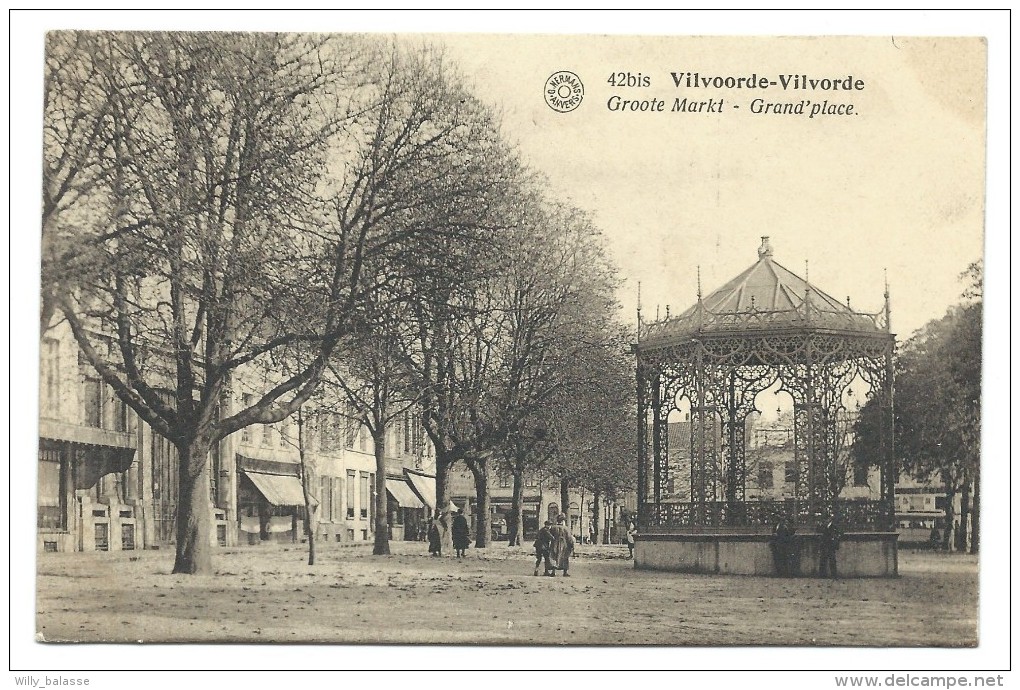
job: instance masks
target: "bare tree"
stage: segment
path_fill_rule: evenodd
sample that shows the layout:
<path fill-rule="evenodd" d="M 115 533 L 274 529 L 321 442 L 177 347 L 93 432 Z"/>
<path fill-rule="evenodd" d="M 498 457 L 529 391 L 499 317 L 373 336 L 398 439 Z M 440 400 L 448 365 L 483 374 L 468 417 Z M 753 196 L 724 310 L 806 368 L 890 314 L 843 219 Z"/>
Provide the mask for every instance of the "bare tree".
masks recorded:
<path fill-rule="evenodd" d="M 142 419 L 176 446 L 181 467 L 175 572 L 211 573 L 207 457 L 213 443 L 251 424 L 277 422 L 290 416 L 313 394 L 331 356 L 360 307 L 379 283 L 364 271 L 383 257 L 424 250 L 419 241 L 455 209 L 466 216 L 466 194 L 478 186 L 469 159 L 487 126 L 462 88 L 447 84 L 440 60 L 355 38 L 267 34 L 174 34 L 100 34 L 88 45 L 102 96 L 67 106 L 91 109 L 83 117 L 103 122 L 97 170 L 110 170 L 103 184 L 78 188 L 87 199 L 77 207 L 102 209 L 95 213 L 60 213 L 49 226 L 43 276 L 65 276 L 46 284 L 91 366 Z M 230 409 L 231 381 L 263 370 L 282 357 L 301 363 L 245 409 Z M 59 59 L 78 56 L 84 46 L 51 33 L 50 52 Z M 78 258 L 73 271 L 62 270 L 69 252 Z M 81 137 L 68 135 L 81 150 Z"/>

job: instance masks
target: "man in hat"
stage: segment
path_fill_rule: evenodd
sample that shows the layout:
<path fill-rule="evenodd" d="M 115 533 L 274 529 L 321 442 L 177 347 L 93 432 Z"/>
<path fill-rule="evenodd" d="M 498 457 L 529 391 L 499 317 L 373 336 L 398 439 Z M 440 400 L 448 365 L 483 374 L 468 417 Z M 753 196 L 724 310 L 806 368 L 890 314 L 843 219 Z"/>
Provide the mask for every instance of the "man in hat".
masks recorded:
<path fill-rule="evenodd" d="M 551 571 L 551 567 L 549 557 L 549 550 L 552 540 L 552 535 L 550 529 L 553 523 L 547 519 L 542 527 L 539 531 L 534 544 L 536 559 L 534 570 L 534 575 L 537 576 L 540 563 L 545 562 L 544 573 L 547 576 Z"/>
<path fill-rule="evenodd" d="M 566 524 L 566 516 L 561 514 L 556 517 L 556 524 L 550 528 L 551 539 L 549 549 L 549 566 L 548 575 L 555 576 L 555 569 L 563 570 L 564 577 L 569 577 L 569 559 L 574 550 L 575 542 Z"/>

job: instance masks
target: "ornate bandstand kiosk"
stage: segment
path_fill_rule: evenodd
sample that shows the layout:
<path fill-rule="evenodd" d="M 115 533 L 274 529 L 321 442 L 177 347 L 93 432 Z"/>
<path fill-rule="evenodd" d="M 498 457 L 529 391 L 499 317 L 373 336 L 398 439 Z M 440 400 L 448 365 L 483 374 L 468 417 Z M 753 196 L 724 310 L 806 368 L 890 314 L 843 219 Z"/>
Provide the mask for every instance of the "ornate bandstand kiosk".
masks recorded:
<path fill-rule="evenodd" d="M 783 518 L 794 527 L 792 575 L 818 575 L 823 526 L 835 520 L 841 535 L 837 558 L 840 577 L 880 577 L 897 575 L 897 536 L 894 528 L 893 379 L 894 335 L 890 332 L 888 287 L 882 312 L 860 313 L 775 262 L 768 237 L 763 237 L 756 263 L 710 295 L 702 297 L 699 284 L 697 304 L 677 316 L 639 324 L 636 346 L 638 407 L 638 537 L 635 552 L 635 567 L 693 572 L 766 575 L 778 573 L 771 535 Z M 789 489 L 783 497 L 767 498 L 748 490 L 747 453 L 747 421 L 761 392 L 782 390 L 793 400 L 793 450 Z M 846 406 L 854 392 L 878 400 L 881 412 L 877 457 L 870 459 L 880 485 L 870 497 L 847 497 L 846 462 Z"/>

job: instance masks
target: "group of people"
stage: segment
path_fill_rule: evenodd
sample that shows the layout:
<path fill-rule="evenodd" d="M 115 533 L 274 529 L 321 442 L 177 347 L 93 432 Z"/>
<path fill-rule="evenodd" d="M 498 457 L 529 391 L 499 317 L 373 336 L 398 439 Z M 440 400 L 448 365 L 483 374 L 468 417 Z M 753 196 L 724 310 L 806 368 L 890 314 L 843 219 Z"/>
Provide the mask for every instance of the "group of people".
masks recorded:
<path fill-rule="evenodd" d="M 569 577 L 569 560 L 574 550 L 575 542 L 574 538 L 566 524 L 566 517 L 561 514 L 557 516 L 555 525 L 548 519 L 539 531 L 534 544 L 536 556 L 534 575 L 538 577 L 540 564 L 544 564 L 544 575 L 554 577 L 557 570 L 563 570 L 563 577 Z"/>
<path fill-rule="evenodd" d="M 772 549 L 776 575 L 783 577 L 795 576 L 799 573 L 800 553 L 795 537 L 795 530 L 788 518 L 782 517 L 774 529 L 770 545 Z M 818 576 L 836 579 L 838 575 L 836 555 L 843 535 L 837 517 L 833 514 L 818 532 L 819 557 Z"/>
<path fill-rule="evenodd" d="M 539 576 L 539 566 L 543 566 L 543 575 L 554 577 L 557 570 L 561 570 L 564 577 L 569 577 L 570 558 L 575 549 L 575 540 L 566 524 L 566 516 L 560 513 L 554 522 L 547 520 L 539 531 L 534 544 L 536 557 L 534 575 Z M 454 515 L 450 529 L 454 548 L 459 559 L 465 557 L 470 544 L 470 528 L 462 508 Z M 442 530 L 443 514 L 437 511 L 436 515 L 430 520 L 427 532 L 430 556 L 442 556 Z M 636 527 L 632 524 L 627 531 L 627 543 L 632 559 L 637 532 Z"/>
<path fill-rule="evenodd" d="M 470 545 L 470 528 L 466 517 L 461 507 L 453 517 L 451 529 L 453 544 L 457 558 L 462 558 L 466 556 L 466 551 Z M 441 513 L 437 512 L 435 516 L 430 522 L 428 530 L 429 553 L 433 556 L 442 556 L 442 533 L 440 525 L 443 518 Z"/>

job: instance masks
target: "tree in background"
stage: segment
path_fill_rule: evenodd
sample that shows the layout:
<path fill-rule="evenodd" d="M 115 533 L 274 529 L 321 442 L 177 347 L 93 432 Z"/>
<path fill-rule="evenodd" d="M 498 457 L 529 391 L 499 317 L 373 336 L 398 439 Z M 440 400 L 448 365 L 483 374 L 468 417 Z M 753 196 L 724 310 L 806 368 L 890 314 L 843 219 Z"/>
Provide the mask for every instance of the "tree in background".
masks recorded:
<path fill-rule="evenodd" d="M 977 513 L 970 504 L 972 486 L 976 506 L 980 467 L 981 331 L 982 326 L 981 263 L 976 261 L 963 276 L 968 282 L 963 303 L 951 307 L 943 317 L 929 322 L 902 345 L 896 361 L 895 451 L 901 470 L 920 480 L 939 479 L 946 492 L 946 512 L 942 548 L 950 548 L 951 529 L 955 519 L 955 497 L 962 493 L 959 532 L 965 536 L 968 529 L 968 519 L 973 517 L 972 550 L 977 551 Z M 870 400 L 862 409 L 856 426 L 854 451 L 858 461 L 872 464 L 885 450 L 879 424 L 880 407 L 876 401 Z"/>

